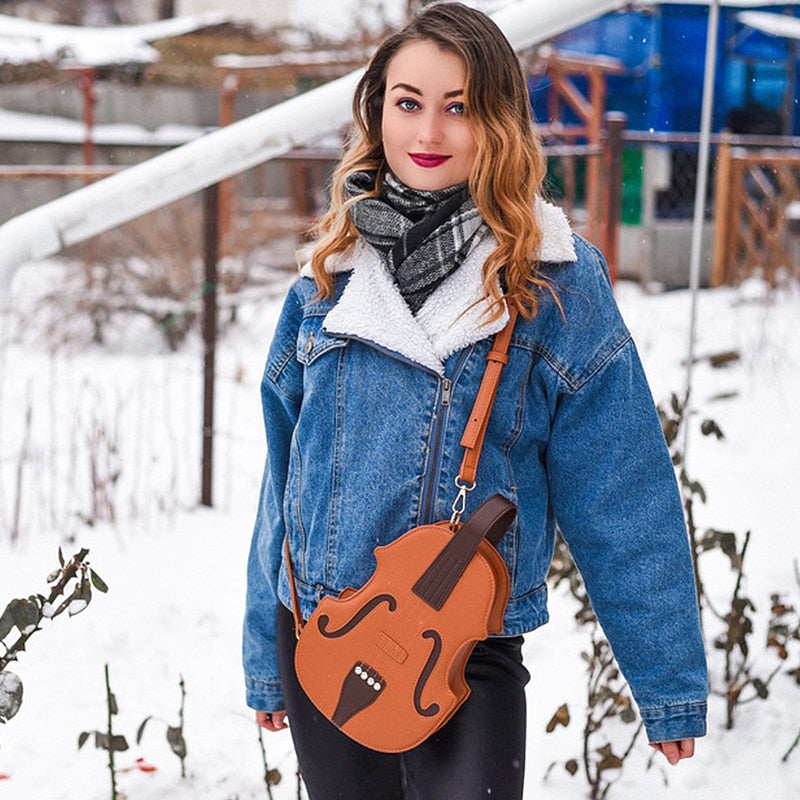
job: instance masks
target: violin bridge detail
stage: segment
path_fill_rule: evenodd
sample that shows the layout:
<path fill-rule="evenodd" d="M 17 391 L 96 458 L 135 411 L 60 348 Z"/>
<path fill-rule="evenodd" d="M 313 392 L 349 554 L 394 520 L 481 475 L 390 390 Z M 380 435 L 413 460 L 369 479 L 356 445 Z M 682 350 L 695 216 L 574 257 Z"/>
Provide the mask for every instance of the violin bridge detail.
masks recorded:
<path fill-rule="evenodd" d="M 385 688 L 385 682 L 381 675 L 367 664 L 363 662 L 357 662 L 345 677 L 336 709 L 331 718 L 334 724 L 341 728 L 349 719 L 375 702 Z"/>

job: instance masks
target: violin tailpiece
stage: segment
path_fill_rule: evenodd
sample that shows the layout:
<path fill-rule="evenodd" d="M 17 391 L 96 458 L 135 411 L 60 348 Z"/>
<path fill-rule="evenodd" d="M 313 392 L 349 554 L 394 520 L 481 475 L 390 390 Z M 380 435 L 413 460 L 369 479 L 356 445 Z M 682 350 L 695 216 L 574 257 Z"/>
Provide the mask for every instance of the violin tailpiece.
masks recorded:
<path fill-rule="evenodd" d="M 331 718 L 334 724 L 341 728 L 349 719 L 375 702 L 385 688 L 385 681 L 377 672 L 364 662 L 357 662 L 345 677 L 336 709 Z"/>

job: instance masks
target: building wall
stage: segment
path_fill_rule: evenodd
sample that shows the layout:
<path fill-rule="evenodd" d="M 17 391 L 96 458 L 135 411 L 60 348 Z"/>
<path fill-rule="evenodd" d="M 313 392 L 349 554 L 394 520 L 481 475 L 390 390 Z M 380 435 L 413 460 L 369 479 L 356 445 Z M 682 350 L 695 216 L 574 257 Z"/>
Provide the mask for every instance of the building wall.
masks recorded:
<path fill-rule="evenodd" d="M 261 29 L 268 29 L 289 24 L 291 20 L 291 12 L 292 0 L 229 0 L 225 4 L 215 0 L 176 0 L 176 15 L 185 16 L 203 13 L 220 12 L 225 14 L 236 21 L 249 22 L 254 24 Z M 141 2 L 152 2 L 152 0 L 141 0 Z"/>
<path fill-rule="evenodd" d="M 131 23 L 136 24 L 154 21 L 158 18 L 158 0 L 127 0 L 125 5 L 126 11 L 132 16 Z"/>

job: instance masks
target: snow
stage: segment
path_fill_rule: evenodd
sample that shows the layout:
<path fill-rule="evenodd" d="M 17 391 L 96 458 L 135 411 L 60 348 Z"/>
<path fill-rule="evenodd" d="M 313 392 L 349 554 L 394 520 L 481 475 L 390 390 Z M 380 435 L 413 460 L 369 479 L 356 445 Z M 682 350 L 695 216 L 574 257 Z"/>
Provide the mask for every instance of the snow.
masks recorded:
<path fill-rule="evenodd" d="M 800 39 L 800 19 L 783 14 L 753 11 L 746 11 L 738 14 L 737 19 L 745 25 L 774 36 L 789 38 Z"/>
<path fill-rule="evenodd" d="M 346 41 L 361 31 L 376 34 L 388 27 L 397 28 L 407 19 L 408 0 L 344 0 L 339 0 L 336 7 L 337 14 L 331 14 L 329 0 L 295 0 L 292 4 L 291 17 L 293 26 L 302 31 L 311 31 L 331 41 Z M 466 5 L 491 13 L 520 0 L 466 0 Z"/>
<path fill-rule="evenodd" d="M 319 0 L 295 0 L 292 7 L 291 17 L 293 26 L 301 30 L 310 30 L 323 37 L 336 41 L 345 41 L 353 35 L 357 19 L 364 30 L 376 32 L 380 31 L 386 23 L 395 27 L 404 20 L 407 4 L 404 0 L 372 0 L 368 3 L 357 0 L 341 0 L 337 3 L 336 14 L 331 14 L 329 3 Z"/>
<path fill-rule="evenodd" d="M 133 63 L 151 63 L 158 60 L 160 54 L 148 42 L 179 35 L 224 21 L 225 15 L 215 13 L 183 17 L 138 25 L 102 27 L 56 25 L 0 14 L 0 62 L 19 63 L 42 61 L 51 61 L 66 65 L 98 66 Z"/>
<path fill-rule="evenodd" d="M 14 314 L 5 320 L 0 365 L 4 376 L 0 393 L 0 603 L 44 589 L 60 545 L 67 556 L 88 546 L 90 563 L 110 586 L 82 615 L 47 622 L 12 669 L 24 681 L 22 708 L 0 734 L 0 800 L 99 800 L 110 796 L 105 754 L 90 742 L 77 751 L 78 734 L 105 727 L 104 664 L 120 709 L 113 728 L 127 737 L 132 749 L 117 756 L 119 790 L 140 800 L 241 800 L 265 797 L 258 734 L 244 700 L 239 655 L 245 562 L 264 453 L 258 394 L 261 367 L 279 305 L 269 300 L 241 309 L 238 324 L 223 336 L 218 357 L 215 506 L 198 508 L 202 383 L 200 342 L 192 341 L 180 353 L 167 353 L 150 327 L 126 322 L 112 329 L 105 349 L 77 343 L 49 346 L 42 332 L 47 321 L 36 298 L 59 279 L 57 263 L 26 266 L 17 279 Z M 754 674 L 766 676 L 779 664 L 763 643 L 772 592 L 800 607 L 792 563 L 800 558 L 800 508 L 796 500 L 800 379 L 800 289 L 795 282 L 774 290 L 755 279 L 736 289 L 702 290 L 699 300 L 698 359 L 692 377 L 695 415 L 716 419 L 726 436 L 718 442 L 693 431 L 688 440 L 690 473 L 705 485 L 709 502 L 696 508 L 697 526 L 753 534 L 745 568 L 745 590 L 758 609 L 751 647 Z M 694 759 L 671 769 L 640 740 L 608 796 L 612 800 L 706 800 L 714 798 L 793 800 L 800 794 L 800 750 L 781 763 L 799 729 L 798 688 L 784 671 L 798 661 L 797 651 L 770 684 L 771 698 L 740 706 L 733 731 L 724 730 L 724 701 L 712 698 L 708 733 Z M 585 682 L 581 653 L 589 634 L 572 620 L 576 604 L 560 590 L 552 594 L 552 623 L 525 638 L 526 661 L 530 670 L 527 796 L 566 800 L 587 796 L 584 777 L 567 775 L 563 761 L 580 754 Z M 683 389 L 690 299 L 687 291 L 651 295 L 631 283 L 617 286 L 618 300 L 641 352 L 657 401 Z M 90 509 L 86 444 L 90 432 L 100 428 L 116 443 L 120 476 L 111 493 L 117 521 L 82 524 Z M 264 734 L 268 763 L 284 775 L 272 794 L 278 800 L 295 798 L 294 759 L 288 734 Z M 32 408 L 19 541 L 12 547 L 8 535 L 28 405 Z M 721 556 L 708 553 L 701 565 L 714 604 L 723 609 L 734 579 Z M 186 685 L 187 778 L 165 742 L 166 725 L 177 725 L 181 676 Z M 547 735 L 544 726 L 562 702 L 569 702 L 572 724 Z M 712 368 L 706 356 L 735 349 L 741 357 L 724 368 Z M 723 669 L 718 651 L 710 652 L 714 687 L 720 688 Z M 134 742 L 139 723 L 152 714 L 140 746 Z M 628 743 L 629 729 L 614 732 L 618 751 Z M 719 622 L 707 616 L 708 639 L 719 633 Z"/>
<path fill-rule="evenodd" d="M 86 139 L 86 127 L 82 121 L 50 115 L 44 115 L 12 111 L 0 108 L 0 141 L 25 142 L 51 142 L 80 144 Z M 96 124 L 92 128 L 92 141 L 98 144 L 131 146 L 138 145 L 161 146 L 174 146 L 183 144 L 206 133 L 206 129 L 195 126 L 172 124 L 162 125 L 152 132 L 136 124 Z"/>

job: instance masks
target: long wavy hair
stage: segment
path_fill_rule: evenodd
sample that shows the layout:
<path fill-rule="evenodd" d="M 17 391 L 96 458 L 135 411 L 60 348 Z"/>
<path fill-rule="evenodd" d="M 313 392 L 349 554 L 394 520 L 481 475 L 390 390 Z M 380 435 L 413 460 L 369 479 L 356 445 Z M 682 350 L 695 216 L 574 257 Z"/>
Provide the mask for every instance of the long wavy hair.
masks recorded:
<path fill-rule="evenodd" d="M 330 208 L 318 225 L 317 238 L 310 262 L 321 297 L 332 297 L 335 277 L 325 269 L 326 258 L 349 250 L 359 237 L 348 212 L 351 204 L 344 191 L 344 179 L 356 170 L 376 171 L 377 179 L 373 194 L 378 195 L 386 168 L 381 132 L 381 126 L 388 65 L 397 52 L 411 41 L 428 40 L 462 58 L 466 70 L 465 108 L 478 149 L 468 181 L 470 193 L 482 217 L 498 243 L 486 260 L 482 271 L 485 296 L 493 306 L 491 319 L 503 313 L 497 281 L 501 273 L 506 296 L 528 319 L 536 314 L 538 288 L 552 289 L 539 270 L 538 254 L 542 236 L 534 211 L 534 201 L 545 177 L 546 163 L 541 144 L 533 128 L 528 90 L 519 60 L 501 30 L 486 15 L 457 2 L 442 2 L 426 7 L 405 28 L 385 39 L 372 57 L 356 89 L 353 102 L 354 129 L 345 152 L 332 177 Z"/>

